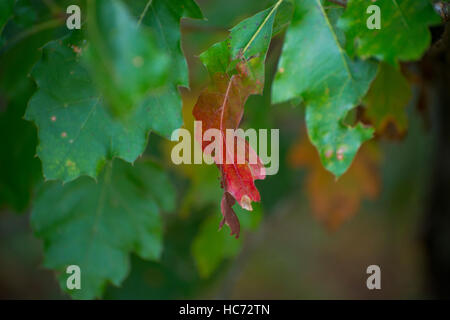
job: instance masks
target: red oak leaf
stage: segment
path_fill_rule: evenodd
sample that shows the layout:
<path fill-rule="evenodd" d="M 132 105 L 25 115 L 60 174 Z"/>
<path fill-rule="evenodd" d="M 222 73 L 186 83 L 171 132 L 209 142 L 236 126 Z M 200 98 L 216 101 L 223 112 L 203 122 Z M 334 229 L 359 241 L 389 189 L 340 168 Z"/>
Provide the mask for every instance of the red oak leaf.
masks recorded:
<path fill-rule="evenodd" d="M 224 190 L 221 206 L 222 213 L 224 217 L 221 226 L 225 223 L 230 227 L 232 235 L 239 236 L 239 222 L 232 208 L 236 200 L 241 207 L 247 210 L 252 210 L 251 201 L 260 202 L 260 195 L 253 181 L 266 178 L 264 166 L 258 156 L 245 139 L 236 135 L 227 135 L 227 129 L 237 129 L 242 118 L 245 103 L 250 94 L 260 93 L 260 83 L 254 81 L 249 78 L 245 65 L 237 64 L 237 73 L 231 76 L 223 73 L 217 73 L 214 77 L 214 87 L 203 90 L 193 110 L 193 114 L 197 121 L 201 121 L 202 130 L 195 130 L 202 135 L 195 138 L 201 143 L 203 152 L 212 156 L 222 175 L 222 186 Z M 203 132 L 209 129 L 217 129 L 220 133 L 220 141 L 214 141 L 220 146 L 219 150 L 207 147 L 213 142 L 202 140 Z M 217 152 L 212 155 L 212 151 Z"/>
<path fill-rule="evenodd" d="M 235 203 L 236 201 L 228 192 L 224 192 L 221 202 L 221 210 L 223 217 L 222 221 L 220 222 L 219 229 L 221 229 L 225 223 L 229 226 L 231 230 L 231 234 L 229 235 L 236 235 L 236 239 L 237 238 L 239 237 L 240 229 L 240 225 L 239 220 L 232 207 Z"/>

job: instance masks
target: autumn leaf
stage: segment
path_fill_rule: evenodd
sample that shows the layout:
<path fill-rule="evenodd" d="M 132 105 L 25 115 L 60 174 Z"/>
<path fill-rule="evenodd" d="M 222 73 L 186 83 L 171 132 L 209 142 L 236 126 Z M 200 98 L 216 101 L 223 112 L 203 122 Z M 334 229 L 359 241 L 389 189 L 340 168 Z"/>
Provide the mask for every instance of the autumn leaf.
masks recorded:
<path fill-rule="evenodd" d="M 221 202 L 221 210 L 223 217 L 222 221 L 220 223 L 219 228 L 221 229 L 225 223 L 230 227 L 231 231 L 231 235 L 236 235 L 236 238 L 238 238 L 240 233 L 240 224 L 236 214 L 232 208 L 236 201 L 229 192 L 224 192 Z"/>
<path fill-rule="evenodd" d="M 363 118 L 373 125 L 377 134 L 384 134 L 388 128 L 394 127 L 398 136 L 402 136 L 407 131 L 407 115 L 405 109 L 412 96 L 412 91 L 411 86 L 403 75 L 400 69 L 393 67 L 386 63 L 381 63 L 377 76 L 363 101 L 365 108 Z"/>
<path fill-rule="evenodd" d="M 357 154 L 347 173 L 337 180 L 330 172 L 323 168 L 316 150 L 307 137 L 305 132 L 303 133 L 299 143 L 292 148 L 289 157 L 289 162 L 292 167 L 308 168 L 308 172 L 305 183 L 308 200 L 316 218 L 327 227 L 331 231 L 336 230 L 342 223 L 355 215 L 358 211 L 364 199 L 374 199 L 378 196 L 380 188 L 380 183 L 378 173 L 378 167 L 380 159 L 378 151 L 373 144 L 368 143 L 363 146 Z"/>
<path fill-rule="evenodd" d="M 262 93 L 264 81 L 264 66 L 266 54 L 273 34 L 278 28 L 273 28 L 278 8 L 283 8 L 282 1 L 278 1 L 275 5 L 241 22 L 230 30 L 230 35 L 225 41 L 217 43 L 201 54 L 200 58 L 209 72 L 212 82 L 211 86 L 201 93 L 193 110 L 193 114 L 196 120 L 202 122 L 202 129 L 196 132 L 200 132 L 210 129 L 219 129 L 220 135 L 219 148 L 211 148 L 209 142 L 202 141 L 201 137 L 195 137 L 201 143 L 203 152 L 208 155 L 212 156 L 221 173 L 221 181 L 224 192 L 221 203 L 221 207 L 223 218 L 221 225 L 226 224 L 230 227 L 232 235 L 239 237 L 240 225 L 232 207 L 236 200 L 243 209 L 252 210 L 251 202 L 260 202 L 260 195 L 253 181 L 266 178 L 263 164 L 249 144 L 245 140 L 233 135 L 232 139 L 227 138 L 226 130 L 238 128 L 243 115 L 245 103 L 249 95 Z M 238 144 L 238 153 L 233 151 Z M 212 153 L 218 149 L 220 152 Z"/>
<path fill-rule="evenodd" d="M 236 200 L 242 208 L 252 211 L 251 201 L 260 202 L 260 195 L 254 183 L 255 179 L 264 179 L 265 175 L 263 164 L 246 140 L 242 140 L 245 150 L 238 149 L 235 153 L 235 146 L 241 138 L 233 136 L 231 141 L 226 132 L 227 129 L 237 129 L 242 118 L 245 103 L 249 95 L 258 90 L 248 78 L 244 65 L 240 63 L 237 68 L 241 72 L 230 77 L 226 74 L 216 74 L 214 81 L 214 87 L 203 90 L 193 110 L 194 117 L 202 123 L 202 130 L 219 129 L 221 138 L 219 142 L 220 148 L 216 149 L 216 154 L 211 154 L 214 150 L 209 147 L 211 142 L 202 140 L 200 136 L 196 138 L 202 145 L 203 152 L 213 157 L 222 175 L 222 185 L 224 192 L 221 204 L 223 219 L 221 226 L 225 223 L 230 227 L 232 235 L 239 237 L 240 225 L 232 207 Z M 245 151 L 245 161 L 238 161 L 239 156 Z M 256 159 L 255 163 L 251 162 L 251 158 Z"/>

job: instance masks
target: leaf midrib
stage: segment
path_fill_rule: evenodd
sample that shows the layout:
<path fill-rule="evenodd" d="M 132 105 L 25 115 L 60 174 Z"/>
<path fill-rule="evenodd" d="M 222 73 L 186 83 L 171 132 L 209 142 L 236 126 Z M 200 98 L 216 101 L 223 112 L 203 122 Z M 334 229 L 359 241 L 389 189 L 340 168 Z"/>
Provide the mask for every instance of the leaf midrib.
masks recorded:
<path fill-rule="evenodd" d="M 315 0 L 317 5 L 319 8 L 326 23 L 335 42 L 340 54 L 339 55 L 341 58 L 344 66 L 349 77 L 352 82 L 354 82 L 354 79 L 344 55 L 344 51 L 341 46 L 337 38 L 337 36 L 332 25 L 331 24 L 327 15 L 320 0 Z"/>
<path fill-rule="evenodd" d="M 243 54 L 247 51 L 250 46 L 259 34 L 263 28 L 270 18 L 274 13 L 277 9 L 279 5 L 283 2 L 283 0 L 279 0 L 273 7 L 269 13 L 258 28 L 254 35 L 252 37 L 246 45 L 243 50 L 242 53 Z"/>

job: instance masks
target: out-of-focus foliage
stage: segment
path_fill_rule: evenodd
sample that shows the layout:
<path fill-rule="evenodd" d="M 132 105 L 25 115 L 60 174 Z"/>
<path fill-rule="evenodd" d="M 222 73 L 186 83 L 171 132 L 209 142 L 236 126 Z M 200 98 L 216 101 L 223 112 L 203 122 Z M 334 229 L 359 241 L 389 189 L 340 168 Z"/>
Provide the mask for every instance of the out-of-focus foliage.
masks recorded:
<path fill-rule="evenodd" d="M 21 118 L 24 112 L 27 100 L 31 94 L 33 86 L 30 85 L 23 89 L 20 96 L 14 97 L 7 97 L 8 109 L 0 113 L 0 139 L 3 150 L 0 154 L 0 207 L 7 205 L 19 212 L 23 211 L 28 205 L 31 198 L 32 189 L 34 184 L 39 178 L 41 174 L 39 161 L 35 156 L 36 140 L 36 132 L 32 125 Z"/>
<path fill-rule="evenodd" d="M 364 115 L 374 127 L 377 133 L 383 133 L 389 124 L 393 124 L 396 128 L 397 134 L 404 134 L 407 128 L 407 115 L 405 108 L 412 96 L 411 86 L 399 70 L 383 62 L 380 66 L 377 76 L 362 103 L 366 106 Z"/>
<path fill-rule="evenodd" d="M 339 25 L 346 34 L 346 48 L 351 56 L 358 55 L 364 57 L 368 57 L 373 56 L 394 65 L 398 64 L 398 60 L 405 61 L 419 59 L 430 44 L 431 36 L 427 26 L 438 24 L 440 20 L 439 16 L 434 11 L 429 0 L 404 0 L 400 1 L 380 0 L 372 3 L 379 7 L 379 12 L 381 21 L 379 30 L 375 30 L 365 27 L 368 16 L 368 5 L 366 1 L 353 0 L 349 0 L 344 14 L 339 21 Z M 373 15 L 376 11 L 371 9 L 370 14 Z"/>
<path fill-rule="evenodd" d="M 14 0 L 5 0 L 0 3 L 0 34 L 3 29 L 4 26 L 8 20 L 11 16 L 13 12 L 14 2 Z"/>
<path fill-rule="evenodd" d="M 194 241 L 192 247 L 192 252 L 196 262 L 199 272 L 202 277 L 209 277 L 220 265 L 224 259 L 236 256 L 239 252 L 242 246 L 242 237 L 237 241 L 226 232 L 217 232 L 218 227 L 221 217 L 217 214 L 213 214 L 206 219 L 201 226 L 199 232 Z M 259 224 L 262 214 L 260 205 L 255 205 L 252 212 L 248 212 L 236 204 L 234 208 L 244 230 L 254 230 Z"/>
<path fill-rule="evenodd" d="M 89 44 L 85 55 L 91 75 L 96 84 L 100 87 L 104 97 L 113 113 L 119 116 L 125 116 L 138 106 L 146 96 L 153 93 L 165 85 L 168 77 L 170 60 L 168 55 L 159 47 L 155 37 L 144 26 L 140 26 L 130 14 L 124 4 L 117 1 L 99 0 L 89 2 L 87 32 Z"/>
<path fill-rule="evenodd" d="M 83 40 L 77 32 L 69 37 L 59 41 L 52 41 L 43 48 L 43 57 L 35 67 L 32 73 L 37 82 L 38 89 L 30 101 L 26 114 L 26 118 L 35 122 L 39 129 L 39 139 L 38 154 L 42 162 L 44 176 L 48 179 L 58 179 L 65 182 L 73 180 L 82 175 L 87 175 L 95 177 L 100 173 L 106 161 L 116 156 L 132 163 L 143 152 L 146 146 L 148 132 L 151 128 L 154 118 L 150 116 L 148 110 L 156 106 L 144 104 L 139 107 L 134 114 L 123 120 L 113 117 L 105 107 L 104 99 L 94 86 L 87 70 L 79 61 L 79 55 L 84 49 L 82 44 Z M 164 121 L 160 119 L 155 121 Z"/>
<path fill-rule="evenodd" d="M 329 229 L 334 231 L 346 220 L 350 218 L 359 211 L 362 201 L 367 198 L 373 200 L 378 196 L 380 188 L 380 184 L 378 172 L 379 160 L 380 157 L 379 152 L 374 144 L 367 144 L 359 151 L 350 167 L 345 175 L 338 180 L 321 166 L 317 153 L 307 138 L 305 134 L 303 134 L 298 144 L 293 147 L 290 156 L 290 164 L 294 167 L 299 167 L 308 169 L 308 173 L 304 184 L 310 205 L 316 217 L 320 221 Z"/>
<path fill-rule="evenodd" d="M 154 260 L 160 257 L 162 250 L 162 226 L 160 210 L 170 211 L 174 209 L 174 191 L 168 178 L 161 168 L 147 162 L 137 162 L 134 167 L 117 159 L 112 166 L 108 165 L 96 183 L 92 178 L 84 177 L 63 186 L 58 182 L 47 183 L 40 191 L 36 200 L 31 218 L 31 222 L 37 236 L 43 238 L 45 255 L 44 266 L 60 271 L 61 287 L 67 289 L 66 282 L 69 275 L 65 272 L 67 265 L 78 265 L 83 272 L 83 286 L 78 290 L 71 292 L 75 298 L 90 299 L 100 297 L 107 281 L 119 286 L 129 271 L 129 253 L 134 252 L 143 259 Z"/>
<path fill-rule="evenodd" d="M 40 47 L 59 34 L 58 23 L 53 22 L 45 25 L 45 28 L 39 30 L 33 29 L 33 24 L 51 19 L 51 15 L 43 4 L 23 0 L 15 2 L 12 13 L 7 25 L 0 36 L 0 135 L 0 143 L 2 147 L 0 154 L 0 207 L 10 207 L 16 211 L 21 212 L 28 207 L 31 199 L 33 186 L 41 176 L 40 164 L 39 159 L 35 157 L 36 151 L 37 136 L 35 127 L 29 122 L 24 120 L 23 116 L 29 99 L 35 90 L 34 82 L 29 76 L 32 67 L 40 57 Z"/>
<path fill-rule="evenodd" d="M 157 0 L 150 2 L 147 0 L 127 0 L 126 2 L 131 12 L 142 26 L 148 28 L 156 38 L 156 43 L 165 53 L 169 57 L 170 65 L 169 77 L 163 90 L 159 90 L 156 95 L 151 96 L 144 103 L 153 107 L 147 109 L 149 118 L 153 119 L 152 126 L 153 130 L 164 137 L 169 138 L 174 130 L 182 125 L 181 107 L 182 103 L 178 90 L 179 86 L 188 87 L 188 71 L 186 59 L 183 55 L 181 44 L 180 22 L 181 18 L 203 19 L 202 12 L 194 0 L 170 0 L 166 1 L 162 0 Z M 158 121 L 158 119 L 164 119 L 164 121 Z"/>
<path fill-rule="evenodd" d="M 40 142 L 38 153 L 43 162 L 44 176 L 48 179 L 59 179 L 63 181 L 70 181 L 84 174 L 94 177 L 100 172 L 105 161 L 117 157 L 132 162 L 143 152 L 147 143 L 148 131 L 153 130 L 169 138 L 172 131 L 181 125 L 181 117 L 176 89 L 179 79 L 184 77 L 179 75 L 174 78 L 175 83 L 165 83 L 170 52 L 160 51 L 153 38 L 145 37 L 137 28 L 138 21 L 130 17 L 125 7 L 115 0 L 111 2 L 100 2 L 90 9 L 92 16 L 88 25 L 88 43 L 83 32 L 74 32 L 68 37 L 48 44 L 43 51 L 43 57 L 33 72 L 39 89 L 32 99 L 26 115 L 28 119 L 35 121 L 39 128 Z M 154 19 L 159 19 L 159 10 L 164 17 L 170 9 L 156 1 L 149 8 L 142 6 L 142 14 L 152 13 Z M 123 118 L 117 118 L 107 112 L 108 102 L 114 101 L 112 107 L 116 113 L 124 114 L 128 109 L 136 109 Z M 111 32 L 124 31 L 127 27 L 130 31 L 123 34 L 111 34 L 106 38 L 98 35 L 102 29 Z M 151 86 L 164 84 L 168 87 L 165 91 L 151 93 Z M 87 54 L 89 63 L 86 67 L 80 58 Z M 170 43 L 171 47 L 179 46 L 176 36 Z M 93 82 L 92 78 L 98 83 L 103 90 L 99 92 Z M 114 25 L 110 26 L 111 15 L 108 10 L 112 10 Z M 122 41 L 133 41 L 133 48 Z M 131 40 L 130 32 L 133 32 L 136 41 Z M 95 10 L 99 11 L 98 15 L 94 14 Z"/>

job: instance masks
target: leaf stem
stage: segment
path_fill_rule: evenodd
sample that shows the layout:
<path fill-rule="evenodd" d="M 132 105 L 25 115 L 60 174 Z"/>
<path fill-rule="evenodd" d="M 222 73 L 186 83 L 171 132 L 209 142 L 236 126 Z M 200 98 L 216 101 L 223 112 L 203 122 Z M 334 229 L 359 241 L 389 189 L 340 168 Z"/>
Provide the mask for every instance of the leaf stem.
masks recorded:
<path fill-rule="evenodd" d="M 279 1 L 275 4 L 270 12 L 264 20 L 250 40 L 244 48 L 242 52 L 242 54 L 244 54 L 250 46 L 262 29 L 272 15 L 283 1 L 284 0 L 277 0 Z"/>

